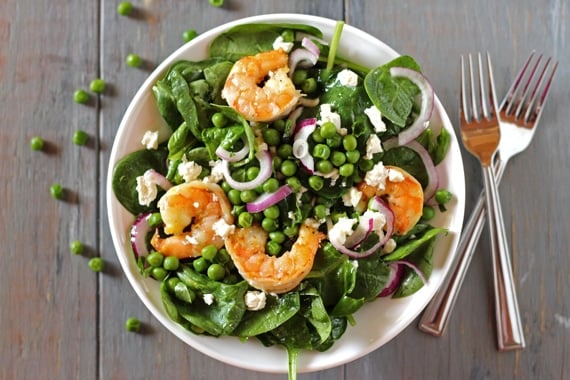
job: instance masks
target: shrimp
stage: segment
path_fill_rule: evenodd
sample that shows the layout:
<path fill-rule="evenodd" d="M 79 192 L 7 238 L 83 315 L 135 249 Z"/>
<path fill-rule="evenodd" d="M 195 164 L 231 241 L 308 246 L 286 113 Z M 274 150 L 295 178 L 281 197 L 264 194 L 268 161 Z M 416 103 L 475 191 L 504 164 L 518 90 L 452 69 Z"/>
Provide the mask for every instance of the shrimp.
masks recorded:
<path fill-rule="evenodd" d="M 219 248 L 224 246 L 224 238 L 214 226 L 217 222 L 229 227 L 233 225 L 233 217 L 231 213 L 231 205 L 224 192 L 218 185 L 211 183 L 205 183 L 201 181 L 193 181 L 172 187 L 159 200 L 158 205 L 164 225 L 164 233 L 172 236 L 162 237 L 157 229 L 151 240 L 152 247 L 166 256 L 175 256 L 179 258 L 200 257 L 202 248 L 212 244 Z"/>
<path fill-rule="evenodd" d="M 282 49 L 258 53 L 253 56 L 246 56 L 237 61 L 232 68 L 228 76 L 222 91 L 222 96 L 228 103 L 232 107 L 250 121 L 267 122 L 275 120 L 290 113 L 301 97 L 301 92 L 297 90 L 288 75 L 288 55 Z"/>
<path fill-rule="evenodd" d="M 229 236 L 226 242 L 226 248 L 242 277 L 253 287 L 266 292 L 277 293 L 285 293 L 296 287 L 311 270 L 318 247 L 325 234 L 310 226 L 305 224 L 300 227 L 298 238 L 290 250 L 278 257 L 266 255 L 265 250 L 267 234 L 260 226 L 256 225 L 246 228 L 237 229 L 234 233 Z"/>
<path fill-rule="evenodd" d="M 363 194 L 362 201 L 366 202 L 371 198 L 375 196 L 380 196 L 386 200 L 390 209 L 394 214 L 394 233 L 403 235 L 410 231 L 417 223 L 422 216 L 424 199 L 423 189 L 420 183 L 410 174 L 401 168 L 393 166 L 385 166 L 389 170 L 395 170 L 399 172 L 403 175 L 403 180 L 399 181 L 393 181 L 386 177 L 384 189 L 380 189 L 369 185 L 363 181 L 357 187 Z"/>

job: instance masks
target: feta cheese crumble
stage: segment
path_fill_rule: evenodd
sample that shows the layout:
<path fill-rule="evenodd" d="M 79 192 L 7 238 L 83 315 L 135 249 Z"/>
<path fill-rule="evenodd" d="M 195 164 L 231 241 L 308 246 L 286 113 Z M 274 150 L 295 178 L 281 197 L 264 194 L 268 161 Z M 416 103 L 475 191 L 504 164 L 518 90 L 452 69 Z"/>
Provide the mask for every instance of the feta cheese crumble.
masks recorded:
<path fill-rule="evenodd" d="M 379 137 L 375 134 L 371 134 L 368 139 L 366 143 L 366 151 L 365 158 L 369 160 L 371 160 L 372 159 L 374 154 L 383 152 L 381 141 Z"/>
<path fill-rule="evenodd" d="M 363 193 L 356 188 L 355 187 L 351 187 L 349 191 L 343 195 L 343 201 L 345 206 L 350 207 L 356 208 L 362 198 Z"/>
<path fill-rule="evenodd" d="M 348 87 L 356 87 L 358 84 L 358 75 L 354 72 L 348 69 L 342 69 L 337 75 L 337 81 L 342 85 Z"/>
<path fill-rule="evenodd" d="M 256 311 L 260 310 L 264 308 L 266 304 L 266 294 L 261 291 L 247 291 L 244 297 L 244 301 L 246 306 L 248 310 L 252 311 Z"/>
<path fill-rule="evenodd" d="M 158 131 L 153 131 L 147 130 L 144 134 L 141 140 L 141 144 L 145 146 L 147 150 L 148 149 L 151 150 L 151 149 L 156 150 L 158 147 L 158 135 L 159 135 Z"/>
<path fill-rule="evenodd" d="M 374 127 L 376 133 L 383 132 L 387 131 L 386 130 L 386 126 L 381 117 L 381 114 L 379 110 L 376 106 L 372 106 L 364 110 L 364 112 L 368 117 L 370 121 Z"/>
<path fill-rule="evenodd" d="M 347 217 L 341 217 L 336 224 L 335 223 L 328 233 L 329 237 L 329 240 L 333 240 L 342 245 L 346 242 L 346 240 L 353 232 L 353 225 L 358 222 L 356 219 L 352 219 Z"/>
<path fill-rule="evenodd" d="M 404 181 L 405 178 L 403 173 L 399 170 L 392 169 L 388 169 L 388 177 L 389 181 L 394 182 L 400 182 Z"/>
<path fill-rule="evenodd" d="M 384 253 L 388 254 L 394 251 L 397 245 L 397 244 L 394 239 L 390 238 L 385 244 L 383 248 Z"/>
<path fill-rule="evenodd" d="M 292 49 L 294 45 L 293 42 L 285 42 L 282 36 L 278 36 L 274 41 L 272 46 L 274 51 L 275 50 L 281 49 L 283 50 L 287 53 L 289 53 Z"/>
<path fill-rule="evenodd" d="M 385 189 L 385 183 L 388 176 L 388 170 L 384 166 L 382 162 L 378 162 L 371 170 L 366 173 L 364 180 L 367 184 L 371 186 L 376 187 L 381 190 Z"/>
<path fill-rule="evenodd" d="M 223 169 L 223 164 L 222 160 L 213 161 L 213 160 L 209 162 L 209 166 L 211 167 L 211 171 L 209 176 L 205 177 L 202 182 L 209 183 L 218 183 L 224 178 Z"/>
<path fill-rule="evenodd" d="M 136 190 L 138 194 L 138 201 L 140 205 L 149 206 L 156 198 L 158 194 L 158 187 L 152 177 L 152 169 L 149 169 L 141 176 L 136 177 Z"/>
<path fill-rule="evenodd" d="M 229 224 L 222 218 L 221 218 L 213 224 L 212 227 L 216 235 L 217 235 L 225 239 L 235 231 L 235 225 L 231 224 Z"/>
<path fill-rule="evenodd" d="M 325 104 L 320 104 L 320 118 L 317 123 L 318 125 L 322 125 L 327 122 L 330 122 L 334 124 L 338 133 L 342 136 L 344 136 L 348 133 L 347 129 L 341 126 L 341 119 L 338 113 L 332 111 L 331 104 Z"/>
<path fill-rule="evenodd" d="M 214 301 L 214 295 L 209 293 L 205 294 L 203 294 L 203 301 L 208 305 L 212 305 Z"/>
<path fill-rule="evenodd" d="M 189 182 L 198 178 L 202 171 L 202 167 L 198 164 L 193 161 L 188 161 L 185 155 L 182 155 L 182 162 L 178 166 L 177 170 L 179 175 L 183 178 L 185 182 Z"/>

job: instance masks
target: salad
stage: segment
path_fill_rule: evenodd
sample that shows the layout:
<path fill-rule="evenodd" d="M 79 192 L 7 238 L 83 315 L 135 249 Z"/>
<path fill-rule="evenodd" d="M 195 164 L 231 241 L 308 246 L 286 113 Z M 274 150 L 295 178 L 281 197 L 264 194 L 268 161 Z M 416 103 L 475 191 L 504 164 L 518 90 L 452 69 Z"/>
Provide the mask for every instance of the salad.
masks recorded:
<path fill-rule="evenodd" d="M 247 24 L 235 26 L 212 41 L 207 59 L 200 61 L 177 61 L 153 87 L 157 108 L 170 129 L 168 140 L 158 142 L 158 131 L 151 125 L 141 141 L 141 149 L 120 158 L 113 170 L 112 187 L 117 200 L 136 217 L 130 232 L 133 251 L 142 275 L 159 281 L 163 306 L 170 318 L 194 334 L 256 338 L 265 346 L 280 345 L 288 349 L 290 377 L 295 377 L 297 353 L 301 350 L 326 351 L 341 337 L 350 324 L 356 324 L 355 311 L 379 297 L 406 297 L 420 289 L 431 275 L 434 240 L 447 230 L 428 224 L 436 212 L 444 212 L 451 193 L 439 188 L 436 167 L 443 160 L 451 142 L 446 129 L 429 125 L 434 103 L 434 93 L 414 58 L 404 55 L 376 68 L 363 67 L 335 54 L 344 27 L 340 21 L 329 44 L 318 28 L 301 24 Z"/>

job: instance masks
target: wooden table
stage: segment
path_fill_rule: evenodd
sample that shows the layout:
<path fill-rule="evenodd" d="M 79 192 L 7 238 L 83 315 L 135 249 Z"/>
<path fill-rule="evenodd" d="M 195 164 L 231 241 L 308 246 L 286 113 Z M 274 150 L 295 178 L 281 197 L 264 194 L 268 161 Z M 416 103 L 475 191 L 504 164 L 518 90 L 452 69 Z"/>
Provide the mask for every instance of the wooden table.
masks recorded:
<path fill-rule="evenodd" d="M 457 121 L 459 54 L 489 50 L 494 63 L 497 90 L 501 96 L 532 49 L 557 57 L 561 64 L 537 134 L 529 149 L 510 163 L 500 188 L 512 251 L 514 272 L 528 347 L 520 352 L 498 353 L 496 347 L 488 238 L 484 233 L 445 336 L 438 339 L 419 332 L 414 322 L 390 343 L 355 362 L 319 373 L 301 374 L 299 379 L 570 379 L 570 233 L 569 191 L 570 91 L 569 1 L 564 0 L 541 2 L 526 0 L 435 1 L 305 0 L 227 0 L 223 8 L 214 8 L 205 0 L 135 0 L 136 13 L 128 18 L 116 15 L 117 1 L 99 0 L 1 0 L 0 5 L 0 44 L 1 238 L 3 242 L 0 283 L 0 379 L 281 379 L 286 376 L 257 373 L 222 364 L 188 347 L 159 324 L 138 299 L 119 266 L 111 240 L 106 216 L 105 185 L 109 153 L 119 122 L 134 93 L 155 65 L 182 44 L 181 33 L 191 27 L 201 32 L 225 22 L 256 14 L 284 12 L 306 13 L 343 20 L 372 34 L 401 52 L 418 58 L 455 125 Z M 476 160 L 464 152 L 467 187 L 467 216 L 483 184 Z M 109 84 L 104 95 L 86 105 L 77 105 L 72 94 L 98 76 Z M 143 334 L 125 333 L 124 321 L 134 314 L 144 323 Z M 102 274 L 94 274 L 87 266 L 88 257 L 101 255 L 108 265 Z M 146 60 L 142 70 L 126 66 L 124 57 L 134 51 Z M 75 146 L 70 138 L 77 129 L 84 129 L 90 136 L 87 146 Z M 65 201 L 53 200 L 48 189 L 56 181 L 66 188 Z M 88 249 L 81 257 L 70 254 L 69 243 L 77 239 L 85 243 Z M 47 143 L 43 152 L 33 152 L 29 145 L 31 136 L 41 135 Z"/>

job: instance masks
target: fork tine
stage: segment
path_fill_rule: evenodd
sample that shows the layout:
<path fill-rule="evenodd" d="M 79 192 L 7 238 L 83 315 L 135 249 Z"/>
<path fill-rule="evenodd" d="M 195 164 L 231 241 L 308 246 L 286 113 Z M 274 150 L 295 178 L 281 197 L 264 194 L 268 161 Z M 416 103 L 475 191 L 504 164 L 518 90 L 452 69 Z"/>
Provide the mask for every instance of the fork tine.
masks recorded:
<path fill-rule="evenodd" d="M 472 58 L 471 52 L 468 56 L 469 70 L 470 80 L 471 96 L 472 118 L 470 119 L 474 120 L 479 121 L 479 114 L 476 102 L 476 93 L 474 79 L 474 74 Z"/>
<path fill-rule="evenodd" d="M 543 55 L 539 55 L 535 64 L 534 65 L 522 92 L 518 100 L 518 104 L 516 104 L 516 110 L 514 113 L 514 117 L 518 119 L 521 115 L 526 106 L 530 106 L 530 103 L 528 103 L 529 95 L 532 97 L 530 93 L 531 91 L 529 88 L 533 82 L 536 83 L 540 83 L 540 78 L 541 74 L 539 74 L 539 78 L 537 81 L 534 76 L 537 74 L 539 66 L 541 63 Z M 550 58 L 547 61 L 546 65 L 548 65 Z"/>
<path fill-rule="evenodd" d="M 532 51 L 522 68 L 517 75 L 513 83 L 509 89 L 499 109 L 503 110 L 507 115 L 511 115 L 512 107 L 517 103 L 513 101 L 515 99 L 518 92 L 521 84 L 525 76 L 526 72 L 532 61 L 536 51 Z M 529 84 L 530 80 L 534 74 L 534 70 L 536 69 L 536 65 L 529 77 L 529 81 L 523 86 L 526 89 L 522 91 L 525 91 Z M 539 57 L 537 62 L 539 62 L 541 58 Z"/>
<path fill-rule="evenodd" d="M 540 78 L 532 94 L 531 99 L 528 104 L 527 110 L 524 116 L 524 122 L 529 124 L 529 122 L 534 124 L 539 118 L 542 112 L 543 105 L 548 95 L 551 85 L 552 81 L 554 77 L 558 66 L 558 62 L 555 62 L 553 67 L 548 77 L 545 76 L 546 72 L 550 65 L 551 59 L 549 58 L 542 71 L 540 75 Z M 546 79 L 546 83 L 539 97 L 539 91 L 542 87 Z"/>
<path fill-rule="evenodd" d="M 483 69 L 481 54 L 480 51 L 477 56 L 478 63 L 479 79 L 479 99 L 482 115 L 482 117 L 488 118 L 490 117 L 487 105 L 485 93 L 485 89 Z"/>
<path fill-rule="evenodd" d="M 460 119 L 463 121 L 469 121 L 466 114 L 467 106 L 467 102 L 465 90 L 465 62 L 464 57 L 462 54 L 460 57 L 461 74 L 460 83 L 460 100 L 459 109 Z"/>
<path fill-rule="evenodd" d="M 496 116 L 497 112 L 496 93 L 495 89 L 494 80 L 491 62 L 490 54 L 487 52 L 487 61 L 488 79 L 488 83 L 490 98 L 489 97 L 490 111 L 490 117 Z"/>

